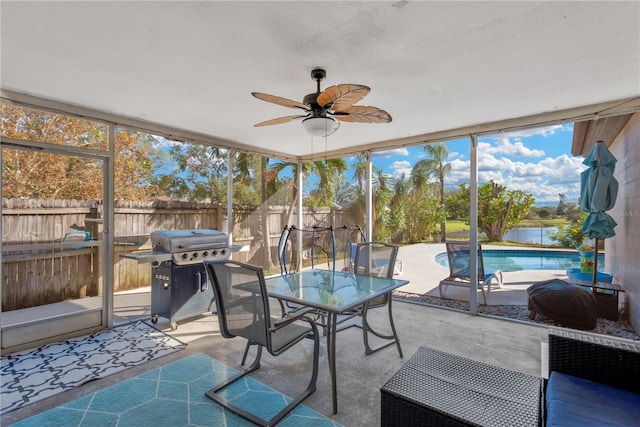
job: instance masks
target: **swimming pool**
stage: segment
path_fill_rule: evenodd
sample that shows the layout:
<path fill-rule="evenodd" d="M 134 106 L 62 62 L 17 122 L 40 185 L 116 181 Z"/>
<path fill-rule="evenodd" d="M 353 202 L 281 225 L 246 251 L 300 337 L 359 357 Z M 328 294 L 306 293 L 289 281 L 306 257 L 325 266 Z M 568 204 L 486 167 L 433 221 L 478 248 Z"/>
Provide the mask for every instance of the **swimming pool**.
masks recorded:
<path fill-rule="evenodd" d="M 504 272 L 509 272 L 527 270 L 566 270 L 573 268 L 580 267 L 580 258 L 577 251 L 539 250 L 517 249 L 482 249 L 485 270 L 501 270 Z M 448 262 L 447 253 L 443 252 L 436 255 L 435 259 L 437 263 L 448 268 Z M 604 254 L 599 254 L 598 259 L 598 271 L 604 271 Z"/>

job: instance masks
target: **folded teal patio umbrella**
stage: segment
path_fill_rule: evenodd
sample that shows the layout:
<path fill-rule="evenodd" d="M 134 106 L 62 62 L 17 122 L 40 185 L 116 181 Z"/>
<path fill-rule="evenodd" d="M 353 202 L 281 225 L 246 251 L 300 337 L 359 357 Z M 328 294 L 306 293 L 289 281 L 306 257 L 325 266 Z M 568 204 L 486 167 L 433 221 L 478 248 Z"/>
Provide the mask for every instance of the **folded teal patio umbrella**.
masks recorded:
<path fill-rule="evenodd" d="M 593 284 L 597 282 L 598 239 L 603 239 L 615 236 L 614 228 L 618 225 L 613 218 L 605 212 L 615 207 L 618 188 L 618 182 L 613 176 L 617 160 L 610 152 L 603 141 L 597 141 L 582 163 L 590 167 L 581 173 L 581 191 L 580 206 L 582 210 L 589 213 L 583 224 L 582 231 L 587 237 L 595 239 L 594 269 L 593 278 Z"/>

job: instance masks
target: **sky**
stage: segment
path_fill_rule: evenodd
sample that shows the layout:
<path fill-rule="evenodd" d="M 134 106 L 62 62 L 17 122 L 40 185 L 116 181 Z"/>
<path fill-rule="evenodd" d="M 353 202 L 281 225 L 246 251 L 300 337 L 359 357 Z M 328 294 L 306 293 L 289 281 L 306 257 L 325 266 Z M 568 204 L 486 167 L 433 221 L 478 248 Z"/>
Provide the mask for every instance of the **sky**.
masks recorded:
<path fill-rule="evenodd" d="M 537 205 L 555 205 L 559 200 L 559 194 L 565 194 L 567 202 L 578 203 L 580 188 L 580 173 L 587 167 L 582 164 L 584 157 L 575 157 L 570 153 L 573 134 L 573 125 L 569 124 L 510 132 L 478 137 L 478 180 L 480 185 L 491 180 L 506 186 L 510 190 L 519 190 L 533 195 Z M 423 146 L 383 151 L 375 153 L 373 157 L 373 165 L 383 168 L 383 173 L 399 178 L 403 172 L 408 179 L 411 173 L 411 169 L 416 162 L 426 157 Z M 470 182 L 470 146 L 469 139 L 446 142 L 449 155 L 447 162 L 451 164 L 451 171 L 445 176 L 445 186 L 447 190 L 455 189 L 462 181 Z"/>
<path fill-rule="evenodd" d="M 584 157 L 575 157 L 570 153 L 573 135 L 573 124 L 550 126 L 482 136 L 478 138 L 478 177 L 479 185 L 492 180 L 505 186 L 510 190 L 520 190 L 533 196 L 537 206 L 549 205 L 556 206 L 559 200 L 559 194 L 564 194 L 568 203 L 578 203 L 580 188 L 580 173 L 587 168 L 582 163 Z M 373 154 L 373 165 L 382 168 L 384 174 L 398 179 L 404 174 L 406 179 L 410 178 L 412 168 L 418 161 L 427 157 L 422 145 L 375 152 Z M 445 177 L 445 190 L 453 190 L 462 182 L 470 182 L 470 145 L 469 138 L 445 142 L 449 155 L 447 161 L 451 166 L 451 170 Z M 354 171 L 352 167 L 346 174 L 348 178 L 355 183 L 353 176 Z M 350 166 L 356 163 L 355 157 L 344 158 Z M 306 184 L 310 188 L 318 184 L 311 178 Z M 172 143 L 160 137 L 159 142 L 166 144 Z"/>

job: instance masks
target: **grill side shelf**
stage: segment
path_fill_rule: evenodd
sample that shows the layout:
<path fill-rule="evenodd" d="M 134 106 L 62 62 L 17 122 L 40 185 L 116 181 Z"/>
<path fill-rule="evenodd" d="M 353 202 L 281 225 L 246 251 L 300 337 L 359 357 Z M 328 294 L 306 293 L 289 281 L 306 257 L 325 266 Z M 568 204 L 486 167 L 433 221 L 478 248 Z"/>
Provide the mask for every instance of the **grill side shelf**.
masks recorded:
<path fill-rule="evenodd" d="M 128 253 L 120 254 L 120 257 L 130 259 L 137 260 L 139 264 L 147 263 L 158 264 L 165 261 L 172 261 L 172 253 L 150 252 L 139 252 L 137 253 Z"/>

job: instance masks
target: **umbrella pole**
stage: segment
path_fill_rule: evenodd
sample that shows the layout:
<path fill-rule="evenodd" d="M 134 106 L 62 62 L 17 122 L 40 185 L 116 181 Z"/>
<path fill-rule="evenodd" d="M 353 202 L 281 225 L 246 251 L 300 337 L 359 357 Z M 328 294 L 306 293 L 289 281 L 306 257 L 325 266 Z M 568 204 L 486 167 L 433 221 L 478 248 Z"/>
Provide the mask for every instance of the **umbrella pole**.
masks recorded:
<path fill-rule="evenodd" d="M 597 272 L 598 252 L 598 238 L 596 238 L 595 241 L 594 255 L 593 266 L 593 278 L 592 285 L 595 287 L 597 284 L 597 276 L 598 272 Z"/>

